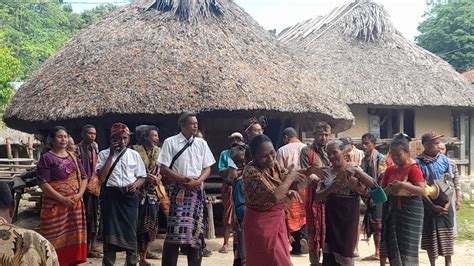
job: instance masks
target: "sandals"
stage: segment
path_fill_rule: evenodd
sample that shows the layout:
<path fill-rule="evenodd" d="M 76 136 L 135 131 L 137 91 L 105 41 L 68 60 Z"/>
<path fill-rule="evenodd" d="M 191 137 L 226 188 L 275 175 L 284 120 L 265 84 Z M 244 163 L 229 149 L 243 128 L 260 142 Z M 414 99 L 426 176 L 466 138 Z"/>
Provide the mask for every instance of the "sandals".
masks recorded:
<path fill-rule="evenodd" d="M 375 255 L 374 253 L 373 255 L 363 258 L 362 261 L 378 261 L 380 260 L 379 256 Z"/>
<path fill-rule="evenodd" d="M 155 254 L 151 252 L 148 252 L 146 256 L 146 259 L 151 259 L 156 260 L 161 259 L 161 255 L 159 254 Z"/>
<path fill-rule="evenodd" d="M 90 251 L 87 253 L 87 257 L 90 258 L 103 258 L 103 256 L 100 252 L 94 251 Z"/>
<path fill-rule="evenodd" d="M 218 252 L 220 253 L 224 253 L 225 254 L 229 252 L 227 246 L 222 246 L 219 250 Z"/>

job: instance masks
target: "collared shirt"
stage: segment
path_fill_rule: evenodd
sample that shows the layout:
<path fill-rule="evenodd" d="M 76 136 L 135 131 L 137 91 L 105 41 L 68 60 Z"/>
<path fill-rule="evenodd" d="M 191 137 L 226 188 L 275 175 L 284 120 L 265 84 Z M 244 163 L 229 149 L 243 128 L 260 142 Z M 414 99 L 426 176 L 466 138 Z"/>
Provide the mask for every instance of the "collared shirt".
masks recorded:
<path fill-rule="evenodd" d="M 301 169 L 300 162 L 300 154 L 302 149 L 307 146 L 303 143 L 298 141 L 299 142 L 292 142 L 285 145 L 279 148 L 277 152 L 277 159 L 281 166 L 285 168 L 289 168 L 290 164 L 294 166 L 293 170 L 299 170 Z"/>
<path fill-rule="evenodd" d="M 194 138 L 192 145 L 185 150 L 176 160 L 171 169 L 183 176 L 196 179 L 201 175 L 202 170 L 212 165 L 216 162 L 206 141 L 201 138 Z M 169 167 L 173 158 L 192 138 L 188 140 L 182 133 L 168 138 L 164 141 L 158 160 L 159 164 L 168 166 Z"/>
<path fill-rule="evenodd" d="M 127 149 L 116 166 L 113 170 L 107 182 L 106 186 L 119 187 L 125 187 L 135 182 L 137 178 L 144 177 L 147 175 L 145 166 L 138 152 L 128 148 Z M 104 166 L 107 159 L 110 153 L 110 149 L 107 149 L 100 152 L 99 154 L 96 169 L 97 167 L 97 172 Z M 118 157 L 119 153 L 114 153 L 112 160 L 112 165 Z"/>
<path fill-rule="evenodd" d="M 416 161 L 422 172 L 425 179 L 429 185 L 433 185 L 434 181 L 443 178 L 445 174 L 449 174 L 449 179 L 453 179 L 453 171 L 451 165 L 447 156 L 441 154 L 437 156 L 436 160 L 430 163 L 426 163 L 421 160 L 417 158 Z"/>
<path fill-rule="evenodd" d="M 32 230 L 25 229 L 9 223 L 5 219 L 0 216 L 0 266 L 4 262 L 8 265 L 22 265 L 37 266 L 41 265 L 50 266 L 59 266 L 58 258 L 55 250 L 52 244 L 46 239 L 38 233 Z M 21 260 L 20 264 L 16 264 L 14 257 L 18 252 Z M 19 248 L 18 243 L 21 243 Z"/>

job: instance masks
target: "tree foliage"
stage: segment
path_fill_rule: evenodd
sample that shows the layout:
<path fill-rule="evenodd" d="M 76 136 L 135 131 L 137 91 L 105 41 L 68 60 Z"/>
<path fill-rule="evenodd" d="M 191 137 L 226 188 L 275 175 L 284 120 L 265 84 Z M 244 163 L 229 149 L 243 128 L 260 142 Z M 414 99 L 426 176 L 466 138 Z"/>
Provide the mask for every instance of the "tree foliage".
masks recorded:
<path fill-rule="evenodd" d="M 7 82 L 25 80 L 38 70 L 48 57 L 52 55 L 67 41 L 81 29 L 100 19 L 103 15 L 116 9 L 116 6 L 110 4 L 99 6 L 91 10 L 87 10 L 79 14 L 73 12 L 70 4 L 63 4 L 63 1 L 36 1 L 32 0 L 28 2 L 22 1 L 0 1 L 0 109 L 8 102 L 11 97 L 13 90 Z"/>
<path fill-rule="evenodd" d="M 457 71 L 462 72 L 466 71 L 474 67 L 474 1 L 470 0 L 451 0 L 444 4 L 434 4 L 431 8 L 424 16 L 426 19 L 417 27 L 421 34 L 415 38 L 417 44 L 441 57 L 450 63 Z"/>

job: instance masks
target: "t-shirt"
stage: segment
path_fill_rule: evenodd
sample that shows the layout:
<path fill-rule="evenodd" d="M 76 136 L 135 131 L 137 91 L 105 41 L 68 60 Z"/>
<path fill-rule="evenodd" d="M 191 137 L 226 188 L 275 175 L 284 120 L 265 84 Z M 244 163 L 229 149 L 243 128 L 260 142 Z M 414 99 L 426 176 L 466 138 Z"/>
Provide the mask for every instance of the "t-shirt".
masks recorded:
<path fill-rule="evenodd" d="M 238 168 L 230 157 L 230 149 L 225 149 L 227 150 L 222 151 L 219 158 L 218 165 L 218 170 L 219 172 L 224 170 L 226 168 L 231 168 L 236 169 Z"/>
<path fill-rule="evenodd" d="M 380 184 L 381 187 L 385 187 L 389 184 L 393 183 L 396 181 L 404 181 L 406 180 L 415 185 L 421 182 L 425 182 L 423 174 L 417 164 L 408 164 L 401 168 L 395 165 L 388 167 L 382 177 Z"/>

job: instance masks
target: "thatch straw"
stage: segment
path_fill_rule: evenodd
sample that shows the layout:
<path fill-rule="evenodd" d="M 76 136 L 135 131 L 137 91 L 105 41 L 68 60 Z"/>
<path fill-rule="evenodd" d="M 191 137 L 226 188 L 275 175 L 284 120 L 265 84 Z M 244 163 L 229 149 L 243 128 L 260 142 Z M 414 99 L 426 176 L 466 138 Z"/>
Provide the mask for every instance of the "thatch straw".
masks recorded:
<path fill-rule="evenodd" d="M 345 104 L 320 87 L 317 80 L 303 71 L 303 62 L 291 55 L 265 30 L 233 2 L 221 0 L 219 4 L 222 15 L 205 15 L 201 12 L 187 12 L 193 23 L 182 20 L 183 11 L 159 10 L 150 5 L 148 10 L 134 5 L 124 7 L 82 31 L 70 41 L 31 78 L 19 89 L 4 114 L 4 120 L 9 126 L 32 132 L 58 121 L 119 115 L 140 117 L 153 117 L 153 121 L 141 121 L 145 123 L 156 122 L 164 116 L 177 114 L 184 110 L 203 114 L 215 111 L 273 112 L 282 114 L 301 115 L 327 120 L 339 130 L 347 129 L 351 124 L 353 117 Z M 218 1 L 203 1 L 210 9 L 214 9 Z M 182 1 L 166 1 L 174 7 Z"/>
<path fill-rule="evenodd" d="M 23 132 L 9 128 L 0 128 L 0 145 L 5 145 L 6 143 L 6 138 L 10 139 L 10 143 L 12 144 L 23 145 L 27 145 L 30 138 L 33 144 L 34 143 L 39 143 L 37 139 L 36 139 L 34 135 Z"/>
<path fill-rule="evenodd" d="M 402 106 L 443 106 L 470 107 L 474 106 L 474 92 L 467 84 L 465 78 L 458 73 L 446 62 L 437 56 L 415 45 L 401 36 L 394 28 L 385 10 L 381 5 L 368 1 L 360 1 L 345 5 L 334 10 L 328 15 L 303 22 L 287 29 L 279 35 L 278 39 L 299 55 L 307 62 L 308 70 L 319 77 L 318 81 L 323 82 L 325 88 L 332 90 L 349 104 L 358 104 Z"/>

